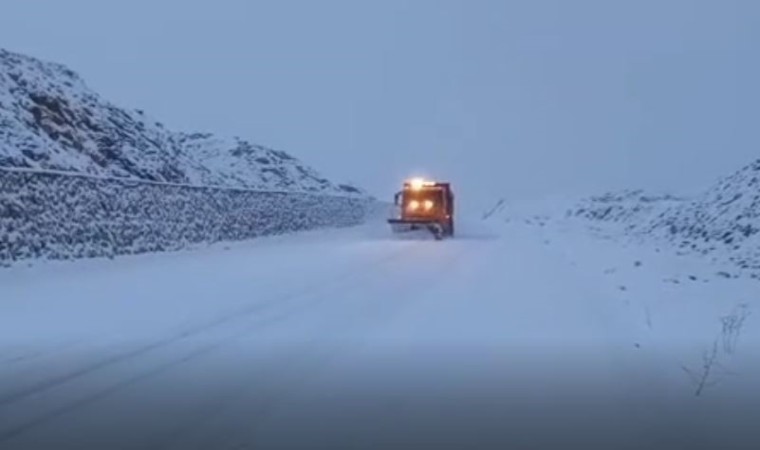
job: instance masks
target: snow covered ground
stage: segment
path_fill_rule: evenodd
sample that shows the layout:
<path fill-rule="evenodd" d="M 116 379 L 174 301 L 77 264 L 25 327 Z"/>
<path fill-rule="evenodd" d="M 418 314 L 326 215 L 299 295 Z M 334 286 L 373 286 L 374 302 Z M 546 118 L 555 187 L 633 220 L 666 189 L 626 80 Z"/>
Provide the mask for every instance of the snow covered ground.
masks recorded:
<path fill-rule="evenodd" d="M 757 322 L 757 280 L 722 278 L 706 260 L 596 238 L 569 223 L 478 220 L 459 224 L 459 237 L 449 241 L 389 237 L 384 223 L 219 245 L 193 251 L 68 262 L 46 262 L 0 270 L 0 448 L 153 448 L 159 449 L 231 448 L 503 448 L 579 448 L 729 448 L 736 443 L 755 449 L 760 433 L 752 424 L 760 412 L 760 328 Z"/>

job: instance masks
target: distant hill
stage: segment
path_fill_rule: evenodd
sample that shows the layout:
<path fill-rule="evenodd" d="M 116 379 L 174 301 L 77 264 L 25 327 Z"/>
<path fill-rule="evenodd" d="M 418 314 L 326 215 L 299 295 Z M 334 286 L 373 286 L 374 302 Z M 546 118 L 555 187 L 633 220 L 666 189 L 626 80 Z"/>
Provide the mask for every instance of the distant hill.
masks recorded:
<path fill-rule="evenodd" d="M 0 168 L 17 168 L 68 172 L 98 176 L 186 184 L 265 190 L 303 191 L 330 194 L 364 195 L 363 191 L 354 186 L 335 184 L 287 153 L 253 144 L 237 137 L 221 137 L 206 133 L 182 133 L 166 129 L 162 124 L 139 110 L 128 110 L 110 103 L 88 88 L 82 79 L 67 67 L 0 49 Z"/>

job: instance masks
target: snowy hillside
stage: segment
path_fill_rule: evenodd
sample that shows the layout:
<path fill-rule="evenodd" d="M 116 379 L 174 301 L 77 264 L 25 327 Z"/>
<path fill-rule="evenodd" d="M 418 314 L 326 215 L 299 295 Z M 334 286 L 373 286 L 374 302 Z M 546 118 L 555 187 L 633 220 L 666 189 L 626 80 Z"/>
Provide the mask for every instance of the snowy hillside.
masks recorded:
<path fill-rule="evenodd" d="M 683 252 L 693 252 L 709 256 L 715 261 L 729 261 L 739 268 L 748 270 L 756 276 L 760 271 L 760 159 L 721 180 L 700 194 L 688 199 L 681 199 L 666 195 L 657 196 L 645 195 L 641 191 L 625 192 L 621 194 L 609 194 L 584 200 L 567 212 L 567 217 L 585 219 L 593 223 L 618 224 L 627 236 L 637 239 L 653 239 L 671 244 Z"/>
<path fill-rule="evenodd" d="M 140 111 L 125 110 L 108 102 L 89 89 L 78 75 L 63 66 L 0 50 L 0 267 L 22 260 L 98 257 L 182 249 L 205 243 L 251 239 L 259 236 L 328 227 L 360 225 L 375 209 L 374 199 L 353 186 L 332 183 L 289 154 L 249 143 L 239 138 L 224 138 L 205 133 L 182 133 L 169 130 Z"/>
<path fill-rule="evenodd" d="M 0 49 L 0 168 L 16 167 L 81 173 L 101 177 L 114 177 L 186 184 L 256 189 L 291 190 L 338 194 L 361 194 L 356 187 L 333 184 L 288 154 L 249 143 L 239 138 L 223 138 L 201 133 L 188 134 L 171 131 L 141 111 L 126 110 L 110 103 L 88 88 L 78 75 L 64 66 L 39 60 Z"/>
<path fill-rule="evenodd" d="M 647 223 L 642 231 L 654 233 L 667 239 L 681 247 L 705 253 L 720 250 L 731 252 L 730 259 L 743 268 L 760 269 L 760 241 L 757 236 L 760 231 L 760 159 L 731 175 L 722 179 L 709 189 L 692 200 L 668 209 Z"/>

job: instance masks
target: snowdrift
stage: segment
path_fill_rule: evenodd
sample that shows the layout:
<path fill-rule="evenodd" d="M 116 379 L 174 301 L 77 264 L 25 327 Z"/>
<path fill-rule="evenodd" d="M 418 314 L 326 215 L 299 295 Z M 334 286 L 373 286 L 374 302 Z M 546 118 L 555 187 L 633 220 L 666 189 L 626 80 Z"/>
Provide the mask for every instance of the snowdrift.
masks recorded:
<path fill-rule="evenodd" d="M 483 220 L 518 221 L 541 226 L 553 220 L 581 226 L 599 237 L 633 243 L 653 243 L 664 248 L 674 248 L 678 254 L 693 254 L 717 263 L 728 263 L 735 268 L 733 276 L 739 276 L 742 272 L 754 278 L 760 278 L 760 159 L 721 179 L 707 189 L 692 196 L 682 197 L 639 190 L 627 190 L 579 199 L 567 196 L 558 196 L 525 202 L 500 200 L 482 215 Z"/>
<path fill-rule="evenodd" d="M 741 270 L 747 270 L 754 278 L 760 275 L 760 159 L 728 176 L 723 178 L 707 190 L 691 198 L 678 198 L 667 195 L 648 195 L 641 191 L 629 191 L 617 194 L 609 194 L 584 200 L 566 212 L 567 217 L 598 223 L 618 224 L 626 236 L 637 240 L 654 239 L 678 248 L 680 252 L 693 253 L 709 256 L 715 261 L 729 261 Z"/>

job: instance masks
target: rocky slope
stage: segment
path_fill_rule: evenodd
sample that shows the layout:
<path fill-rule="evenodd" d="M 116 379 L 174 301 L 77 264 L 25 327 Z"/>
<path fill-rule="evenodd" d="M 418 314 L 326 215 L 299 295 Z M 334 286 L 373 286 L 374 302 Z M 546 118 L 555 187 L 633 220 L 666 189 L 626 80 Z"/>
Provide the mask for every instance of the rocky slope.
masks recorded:
<path fill-rule="evenodd" d="M 334 184 L 287 153 L 252 144 L 239 138 L 224 138 L 204 133 L 181 133 L 168 130 L 159 122 L 139 110 L 132 111 L 113 105 L 88 88 L 78 75 L 64 66 L 39 60 L 0 49 L 0 168 L 19 168 L 70 172 L 102 177 L 111 177 L 197 185 L 208 185 L 249 189 L 301 191 L 335 194 L 363 194 L 360 190 L 352 186 Z"/>

